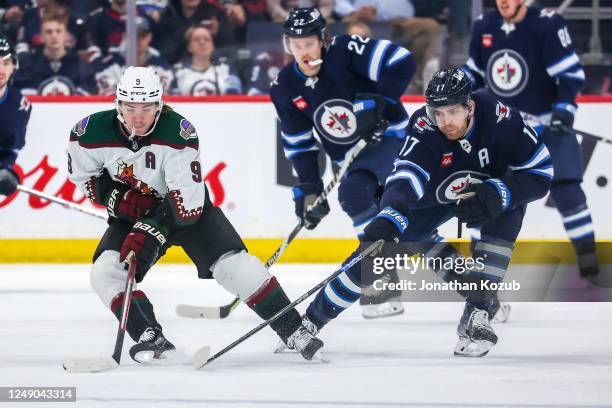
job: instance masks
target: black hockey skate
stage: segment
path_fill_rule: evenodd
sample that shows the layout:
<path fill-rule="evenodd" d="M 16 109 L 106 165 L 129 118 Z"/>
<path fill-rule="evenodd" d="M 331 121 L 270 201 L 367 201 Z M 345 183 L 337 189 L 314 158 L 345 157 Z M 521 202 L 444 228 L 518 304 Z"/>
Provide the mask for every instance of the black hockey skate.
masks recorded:
<path fill-rule="evenodd" d="M 320 350 L 324 344 L 321 340 L 316 337 L 318 330 L 317 326 L 305 316 L 302 317 L 302 325 L 291 335 L 285 339 L 281 338 L 274 353 L 279 353 L 285 350 L 296 350 L 307 360 L 311 360 L 314 358 L 318 360 L 325 361 Z"/>
<path fill-rule="evenodd" d="M 497 343 L 498 338 L 494 331 L 490 325 L 488 312 L 467 303 L 457 329 L 459 339 L 454 352 L 454 356 L 471 357 L 480 357 L 486 355 L 493 345 Z"/>
<path fill-rule="evenodd" d="M 133 360 L 139 363 L 157 363 L 169 358 L 176 350 L 175 346 L 164 337 L 160 327 L 148 327 L 141 335 L 138 343 L 130 348 L 129 353 Z"/>

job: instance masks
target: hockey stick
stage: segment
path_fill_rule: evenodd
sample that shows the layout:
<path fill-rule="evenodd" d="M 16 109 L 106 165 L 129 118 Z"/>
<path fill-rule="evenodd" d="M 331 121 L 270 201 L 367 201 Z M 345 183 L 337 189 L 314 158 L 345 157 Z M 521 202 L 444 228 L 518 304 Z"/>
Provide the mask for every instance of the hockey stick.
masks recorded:
<path fill-rule="evenodd" d="M 240 298 L 236 297 L 231 303 L 223 306 L 197 306 L 181 304 L 177 306 L 176 313 L 180 316 L 190 318 L 198 318 L 221 319 L 225 318 L 241 303 Z M 367 144 L 364 140 L 360 140 L 350 153 L 343 163 L 339 170 L 317 198 L 311 205 L 308 210 L 309 211 L 316 206 L 322 203 L 328 196 L 341 179 L 344 177 L 348 168 Z M 298 223 L 291 232 L 287 238 L 269 258 L 264 265 L 268 269 L 277 261 L 289 245 L 301 231 L 304 226 L 303 223 Z"/>
<path fill-rule="evenodd" d="M 560 127 L 567 132 L 578 134 L 591 139 L 604 143 L 612 145 L 612 140 L 604 137 L 600 136 L 567 126 L 561 125 Z M 547 126 L 547 124 L 538 117 L 534 115 L 524 112 L 520 111 L 521 116 L 525 119 L 533 122 L 543 126 Z"/>
<path fill-rule="evenodd" d="M 45 193 L 22 185 L 18 185 L 17 188 L 19 191 L 45 199 L 54 203 L 59 204 L 68 209 L 73 209 L 83 213 L 97 217 L 103 219 L 107 219 L 106 213 L 92 209 L 86 207 Z"/>
<path fill-rule="evenodd" d="M 82 359 L 71 359 L 64 361 L 63 368 L 69 373 L 92 373 L 105 371 L 117 368 L 119 367 L 127 323 L 133 288 L 135 283 L 136 263 L 135 255 L 128 255 L 129 263 L 123 302 L 122 307 L 121 317 L 118 328 L 114 350 L 111 357 L 84 358 Z"/>
<path fill-rule="evenodd" d="M 210 347 L 206 346 L 199 350 L 195 355 L 193 363 L 194 369 L 199 369 L 213 361 L 229 351 L 278 319 L 284 315 L 289 311 L 326 285 L 332 280 L 352 267 L 363 260 L 363 258 L 380 249 L 385 242 L 382 240 L 378 240 L 362 251 L 355 257 L 346 264 L 338 269 L 332 274 L 282 309 L 269 319 L 263 322 L 209 358 L 210 352 Z"/>

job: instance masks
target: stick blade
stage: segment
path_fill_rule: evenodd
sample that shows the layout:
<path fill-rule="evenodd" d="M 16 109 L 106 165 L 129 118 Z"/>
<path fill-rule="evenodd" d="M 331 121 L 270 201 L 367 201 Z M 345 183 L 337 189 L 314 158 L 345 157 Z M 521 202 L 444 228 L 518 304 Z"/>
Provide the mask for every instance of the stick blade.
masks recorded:
<path fill-rule="evenodd" d="M 64 361 L 63 366 L 64 370 L 69 373 L 93 373 L 106 371 L 118 368 L 119 364 L 111 357 L 100 357 L 96 358 L 91 358 L 69 359 Z"/>
<path fill-rule="evenodd" d="M 179 316 L 187 318 L 200 319 L 200 318 L 209 319 L 221 319 L 221 307 L 216 307 L 196 306 L 181 304 L 176 307 L 176 312 Z"/>
<path fill-rule="evenodd" d="M 198 370 L 202 368 L 203 366 L 207 364 L 211 349 L 210 350 L 210 346 L 207 345 L 199 349 L 194 356 L 193 362 L 193 366 L 194 370 Z"/>

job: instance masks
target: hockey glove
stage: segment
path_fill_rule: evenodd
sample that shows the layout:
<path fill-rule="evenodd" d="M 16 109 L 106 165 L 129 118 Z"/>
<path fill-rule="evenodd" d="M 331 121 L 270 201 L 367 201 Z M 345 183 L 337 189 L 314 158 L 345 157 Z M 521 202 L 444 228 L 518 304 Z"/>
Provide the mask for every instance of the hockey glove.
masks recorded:
<path fill-rule="evenodd" d="M 136 273 L 136 282 L 141 282 L 148 270 L 154 264 L 158 257 L 160 249 L 166 242 L 166 235 L 155 221 L 150 219 L 146 219 L 135 223 L 131 231 L 125 239 L 121 247 L 120 254 L 120 261 L 122 262 L 130 260 L 133 255 L 136 259 L 137 266 Z"/>
<path fill-rule="evenodd" d="M 490 222 L 497 218 L 508 206 L 510 200 L 510 196 L 506 186 L 503 182 L 497 179 L 491 179 L 482 183 L 472 184 L 465 188 L 462 194 L 465 198 L 460 199 L 454 208 L 456 216 L 460 221 L 466 223 L 467 228 L 473 228 Z"/>
<path fill-rule="evenodd" d="M 12 171 L 3 167 L 0 171 L 0 194 L 8 196 L 13 194 L 16 190 L 19 182 L 17 175 Z"/>
<path fill-rule="evenodd" d="M 317 198 L 323 191 L 323 185 L 322 181 L 315 183 L 304 183 L 294 186 L 292 190 L 295 207 L 295 212 L 298 217 L 305 228 L 310 230 L 314 229 L 325 216 L 329 213 L 330 209 L 328 202 L 325 200 L 320 204 L 316 206 L 309 211 L 306 210 L 314 203 Z"/>
<path fill-rule="evenodd" d="M 127 186 L 117 183 L 112 183 L 114 184 L 107 196 L 105 202 L 109 216 L 131 222 L 135 222 L 146 215 L 160 202 L 152 197 L 146 196 L 138 192 L 132 190 Z"/>
<path fill-rule="evenodd" d="M 383 112 L 387 104 L 386 100 L 381 95 L 366 93 L 357 93 L 353 106 L 353 110 L 356 116 L 357 124 L 357 131 L 361 138 L 370 144 L 376 144 L 380 143 L 389 123 L 383 116 Z"/>
<path fill-rule="evenodd" d="M 368 242 L 374 242 L 382 238 L 386 242 L 399 242 L 400 235 L 404 232 L 408 225 L 408 219 L 402 214 L 391 207 L 385 207 L 366 227 L 364 231 L 365 235 L 363 241 Z"/>
<path fill-rule="evenodd" d="M 564 109 L 557 108 L 553 110 L 551 118 L 550 124 L 546 130 L 549 135 L 557 137 L 565 135 L 569 132 L 563 128 L 566 127 L 572 128 L 574 120 L 574 115 L 570 112 Z"/>

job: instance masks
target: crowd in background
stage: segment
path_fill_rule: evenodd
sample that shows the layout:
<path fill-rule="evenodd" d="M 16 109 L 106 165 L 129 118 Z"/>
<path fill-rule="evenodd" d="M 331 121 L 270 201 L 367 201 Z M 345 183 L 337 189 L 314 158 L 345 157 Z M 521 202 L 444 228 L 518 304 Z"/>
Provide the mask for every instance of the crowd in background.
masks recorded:
<path fill-rule="evenodd" d="M 152 67 L 159 73 L 168 94 L 184 95 L 264 94 L 278 71 L 291 58 L 283 52 L 280 37 L 280 25 L 293 7 L 318 6 L 330 25 L 332 34 L 346 33 L 388 38 L 409 48 L 417 61 L 417 72 L 406 93 L 422 93 L 424 84 L 435 69 L 465 63 L 471 22 L 471 0 L 465 0 L 137 0 L 137 65 Z M 125 18 L 127 10 L 127 0 L 0 0 L 0 33 L 8 36 L 16 45 L 20 67 L 13 81 L 28 94 L 58 95 L 91 94 L 112 95 L 125 65 Z"/>

